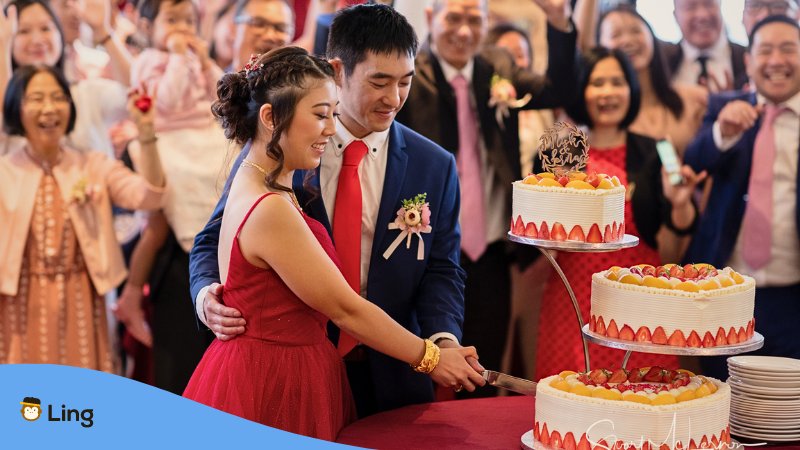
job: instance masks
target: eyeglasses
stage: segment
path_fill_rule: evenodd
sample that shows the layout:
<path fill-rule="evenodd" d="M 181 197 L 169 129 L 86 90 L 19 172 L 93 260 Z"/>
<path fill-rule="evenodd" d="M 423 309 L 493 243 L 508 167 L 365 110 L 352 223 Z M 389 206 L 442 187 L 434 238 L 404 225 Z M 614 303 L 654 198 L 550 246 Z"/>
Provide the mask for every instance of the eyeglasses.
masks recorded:
<path fill-rule="evenodd" d="M 290 25 L 286 23 L 280 23 L 272 22 L 262 17 L 256 17 L 245 15 L 237 16 L 234 20 L 234 24 L 243 24 L 256 29 L 262 32 L 265 32 L 271 29 L 276 33 L 281 34 L 289 34 Z"/>
<path fill-rule="evenodd" d="M 43 108 L 48 100 L 56 107 L 67 105 L 71 102 L 70 98 L 66 94 L 60 93 L 55 93 L 49 96 L 42 94 L 34 94 L 24 97 L 23 101 L 27 106 L 39 109 Z"/>
<path fill-rule="evenodd" d="M 484 21 L 484 17 L 481 15 L 465 14 L 451 13 L 447 13 L 444 18 L 444 23 L 447 28 L 459 28 L 466 23 L 471 28 L 482 28 Z"/>
<path fill-rule="evenodd" d="M 745 10 L 751 13 L 755 13 L 767 9 L 770 15 L 784 15 L 791 11 L 795 10 L 796 6 L 792 3 L 785 1 L 775 2 L 754 0 L 745 2 Z"/>

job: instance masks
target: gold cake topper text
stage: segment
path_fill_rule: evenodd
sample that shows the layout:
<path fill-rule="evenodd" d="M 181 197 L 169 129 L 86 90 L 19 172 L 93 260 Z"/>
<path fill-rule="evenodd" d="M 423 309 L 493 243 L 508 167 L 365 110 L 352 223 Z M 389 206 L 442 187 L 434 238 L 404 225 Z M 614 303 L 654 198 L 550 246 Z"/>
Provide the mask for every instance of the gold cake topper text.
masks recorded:
<path fill-rule="evenodd" d="M 538 151 L 542 164 L 543 169 L 548 172 L 555 173 L 579 171 L 585 169 L 588 158 L 588 144 L 586 135 L 574 125 L 563 122 L 556 122 L 553 126 L 547 129 L 540 138 Z"/>

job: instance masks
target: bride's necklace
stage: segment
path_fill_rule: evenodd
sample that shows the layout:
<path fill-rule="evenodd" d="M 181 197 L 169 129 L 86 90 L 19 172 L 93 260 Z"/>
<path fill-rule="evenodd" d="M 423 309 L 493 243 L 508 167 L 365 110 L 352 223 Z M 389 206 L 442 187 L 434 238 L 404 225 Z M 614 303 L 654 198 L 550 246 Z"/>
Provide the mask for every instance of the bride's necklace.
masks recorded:
<path fill-rule="evenodd" d="M 249 160 L 245 159 L 241 162 L 241 166 L 253 168 L 261 172 L 266 178 L 268 175 L 267 171 L 259 165 Z M 302 207 L 300 206 L 299 202 L 294 193 L 292 189 L 288 193 L 294 205 L 298 210 L 302 211 Z"/>

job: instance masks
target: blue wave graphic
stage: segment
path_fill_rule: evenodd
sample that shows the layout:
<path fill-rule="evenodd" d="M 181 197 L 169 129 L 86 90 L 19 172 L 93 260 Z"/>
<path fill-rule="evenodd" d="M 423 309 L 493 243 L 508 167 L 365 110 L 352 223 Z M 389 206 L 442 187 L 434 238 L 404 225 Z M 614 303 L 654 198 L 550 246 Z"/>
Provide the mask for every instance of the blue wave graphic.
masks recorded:
<path fill-rule="evenodd" d="M 0 365 L 0 448 L 55 448 L 59 449 L 98 448 L 119 449 L 182 448 L 232 448 L 350 449 L 355 448 L 301 436 L 257 424 L 147 385 L 123 377 L 86 369 L 55 365 Z M 28 396 L 41 402 L 41 416 L 33 421 L 25 420 L 22 415 L 23 401 Z"/>

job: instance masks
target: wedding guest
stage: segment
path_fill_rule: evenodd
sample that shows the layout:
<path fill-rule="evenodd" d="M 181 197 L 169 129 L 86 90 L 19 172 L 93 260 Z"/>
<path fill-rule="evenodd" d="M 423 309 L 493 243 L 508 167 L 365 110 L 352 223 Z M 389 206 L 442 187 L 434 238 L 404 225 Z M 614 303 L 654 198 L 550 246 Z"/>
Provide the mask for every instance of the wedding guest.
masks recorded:
<path fill-rule="evenodd" d="M 249 60 L 251 56 L 265 53 L 273 49 L 288 45 L 291 41 L 294 32 L 293 11 L 284 0 L 239 0 L 235 8 L 234 18 L 235 28 L 235 37 L 233 45 L 233 61 L 228 72 L 241 70 Z"/>
<path fill-rule="evenodd" d="M 294 187 L 306 212 L 324 225 L 334 239 L 345 277 L 351 288 L 378 306 L 414 335 L 429 338 L 441 348 L 459 347 L 463 317 L 464 274 L 459 265 L 460 228 L 458 224 L 459 194 L 455 159 L 445 151 L 393 119 L 403 106 L 414 74 L 414 56 L 418 45 L 414 31 L 404 17 L 388 6 L 362 5 L 340 10 L 332 24 L 328 48 L 340 94 L 335 135 L 328 139 L 319 170 L 310 172 L 312 190 L 302 188 L 303 173 L 296 174 Z M 359 343 L 361 339 L 331 328 L 329 332 L 345 362 L 359 417 L 406 405 L 434 401 L 432 381 L 410 369 L 406 363 L 381 354 Z M 192 292 L 198 316 L 222 340 L 230 340 L 256 324 L 246 314 L 218 302 L 222 293 L 218 260 L 219 222 L 227 197 L 223 196 L 207 226 L 197 237 L 191 256 Z M 431 231 L 413 238 L 411 250 L 401 246 L 387 252 L 402 230 L 390 228 L 405 202 L 427 193 Z M 249 144 L 239 158 L 248 155 Z M 461 389 L 462 385 L 455 383 L 450 388 Z M 473 361 L 476 370 L 483 369 Z"/>
<path fill-rule="evenodd" d="M 8 68 L 12 69 L 22 65 L 47 65 L 63 71 L 65 58 L 63 33 L 57 19 L 47 1 L 39 0 L 14 0 L 5 7 L 5 15 L 0 15 L 0 65 L 7 70 L 0 69 L 0 92 L 4 89 L 10 75 Z M 128 88 L 118 82 L 101 78 L 87 79 L 70 84 L 70 94 L 76 106 L 77 112 L 74 129 L 69 135 L 69 143 L 71 147 L 84 151 L 93 150 L 102 151 L 109 155 L 114 155 L 114 148 L 109 131 L 113 125 L 126 118 L 128 114 L 126 102 Z M 24 144 L 21 140 L 11 137 L 0 149 L 0 154 L 9 153 Z"/>
<path fill-rule="evenodd" d="M 148 342 L 150 338 L 145 331 L 141 302 L 143 285 L 148 284 L 153 308 L 152 336 L 156 386 L 179 394 L 183 391 L 193 370 L 213 337 L 208 333 L 198 330 L 191 316 L 190 300 L 186 297 L 189 291 L 189 255 L 195 236 L 203 227 L 213 209 L 219 193 L 217 182 L 225 169 L 227 143 L 222 129 L 215 121 L 210 108 L 216 97 L 216 85 L 223 73 L 209 57 L 206 45 L 197 34 L 198 10 L 191 0 L 142 0 L 139 5 L 140 20 L 147 24 L 152 47 L 143 51 L 133 63 L 131 78 L 134 85 L 143 85 L 154 94 L 155 126 L 159 136 L 160 157 L 171 179 L 165 198 L 164 211 L 150 213 L 146 228 L 131 257 L 131 276 L 120 297 L 116 313 L 136 337 Z"/>
<path fill-rule="evenodd" d="M 535 0 L 548 16 L 548 72 L 544 77 L 516 66 L 507 51 L 492 47 L 481 48 L 486 32 L 488 4 L 486 0 L 436 0 L 427 11 L 431 35 L 415 59 L 417 78 L 410 88 L 407 107 L 398 113 L 399 121 L 456 155 L 461 193 L 461 264 L 467 274 L 465 298 L 464 342 L 481 348 L 482 363 L 488 367 L 500 367 L 510 318 L 511 293 L 509 268 L 513 258 L 506 239 L 509 226 L 512 181 L 519 179 L 520 169 L 518 109 L 509 108 L 507 118 L 493 101 L 499 101 L 497 78 L 503 78 L 513 97 L 531 96 L 524 109 L 552 108 L 566 103 L 572 96 L 574 85 L 575 32 L 572 28 L 569 2 L 565 0 Z M 495 395 L 496 388 L 480 390 L 477 395 Z"/>
<path fill-rule="evenodd" d="M 651 137 L 658 140 L 668 138 L 681 155 L 700 127 L 707 102 L 708 92 L 705 88 L 693 85 L 677 84 L 671 87 L 661 49 L 662 42 L 656 39 L 648 22 L 633 8 L 626 5 L 620 5 L 607 11 L 600 17 L 598 25 L 598 40 L 600 45 L 609 48 L 622 50 L 626 55 L 635 69 L 641 92 L 641 104 L 638 115 L 629 128 L 632 132 Z"/>
<path fill-rule="evenodd" d="M 680 170 L 685 182 L 679 185 L 672 185 L 662 168 L 654 140 L 628 130 L 637 114 L 640 102 L 640 94 L 635 70 L 622 51 L 598 47 L 586 53 L 579 76 L 578 98 L 567 110 L 577 123 L 588 127 L 589 152 L 585 172 L 589 174 L 602 173 L 617 176 L 626 189 L 625 214 L 625 233 L 640 237 L 639 246 L 612 253 L 559 253 L 558 262 L 570 282 L 578 301 L 582 317 L 589 317 L 592 274 L 614 266 L 629 267 L 640 264 L 658 265 L 680 261 L 682 248 L 697 219 L 697 211 L 691 199 L 695 186 L 706 177 L 704 172 L 697 176 L 687 165 Z M 540 317 L 536 378 L 552 375 L 565 369 L 584 370 L 583 348 L 568 294 L 559 276 L 553 273 L 545 289 Z M 596 368 L 619 367 L 625 351 L 590 345 L 591 365 Z M 627 367 L 661 366 L 667 368 L 677 368 L 677 358 L 673 356 L 634 353 Z"/>
<path fill-rule="evenodd" d="M 363 343 L 428 375 L 445 386 L 460 384 L 472 391 L 483 379 L 464 359 L 478 356 L 474 348 L 442 349 L 403 328 L 378 306 L 360 297 L 343 276 L 333 243 L 323 224 L 304 214 L 291 186 L 295 170 L 316 170 L 329 140 L 337 133 L 334 115 L 338 103 L 331 64 L 297 47 L 286 47 L 261 56 L 242 72 L 226 75 L 219 85 L 219 99 L 213 109 L 231 139 L 251 145 L 229 187 L 219 233 L 220 274 L 224 282 L 226 303 L 248 317 L 250 325 L 245 333 L 230 341 L 215 340 L 204 356 L 187 387 L 184 396 L 245 418 L 295 433 L 331 440 L 356 416 L 342 358 L 325 334 L 328 319 Z"/>
<path fill-rule="evenodd" d="M 797 0 L 745 0 L 742 17 L 742 22 L 749 37 L 755 24 L 769 16 L 774 15 L 784 15 L 796 20 L 800 19 Z"/>
<path fill-rule="evenodd" d="M 746 56 L 747 71 L 756 91 L 736 92 L 711 97 L 702 130 L 686 151 L 686 161 L 696 170 L 708 170 L 715 180 L 706 209 L 687 253 L 687 260 L 707 262 L 718 267 L 730 266 L 735 270 L 753 277 L 756 281 L 755 319 L 757 331 L 764 336 L 764 345 L 756 354 L 800 358 L 800 344 L 795 337 L 795 319 L 800 312 L 797 300 L 800 296 L 800 211 L 797 207 L 800 193 L 797 189 L 800 98 L 800 30 L 796 21 L 784 16 L 770 16 L 754 26 L 750 38 L 750 47 Z M 725 358 L 701 358 L 701 364 L 711 376 L 727 377 Z"/>
<path fill-rule="evenodd" d="M 23 66 L 14 71 L 3 102 L 3 126 L 6 133 L 24 137 L 26 145 L 0 158 L 0 228 L 4 230 L 0 242 L 0 253 L 4 258 L 0 273 L 0 363 L 43 363 L 72 365 L 110 372 L 114 371 L 103 295 L 118 286 L 127 275 L 112 223 L 112 205 L 133 209 L 155 209 L 161 206 L 164 178 L 152 135 L 140 134 L 142 151 L 136 165 L 139 175 L 101 152 L 81 152 L 61 143 L 76 123 L 76 109 L 67 82 L 59 70 L 48 66 Z M 141 123 L 151 119 L 142 116 L 131 108 L 133 117 Z"/>
<path fill-rule="evenodd" d="M 674 15 L 683 37 L 678 44 L 664 43 L 664 51 L 672 77 L 672 82 L 677 84 L 702 85 L 712 92 L 719 92 L 741 88 L 747 81 L 743 58 L 745 48 L 729 40 L 724 30 L 719 0 L 674 0 Z"/>

